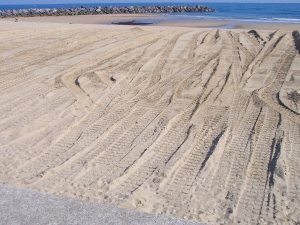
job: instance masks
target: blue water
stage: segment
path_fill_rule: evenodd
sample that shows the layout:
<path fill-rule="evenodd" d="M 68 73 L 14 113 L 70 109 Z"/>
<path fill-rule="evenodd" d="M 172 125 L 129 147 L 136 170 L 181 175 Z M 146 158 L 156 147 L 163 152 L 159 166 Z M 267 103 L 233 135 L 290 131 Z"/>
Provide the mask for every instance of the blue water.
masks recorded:
<path fill-rule="evenodd" d="M 300 3 L 285 4 L 273 3 L 235 3 L 206 3 L 205 6 L 213 8 L 217 11 L 213 13 L 191 13 L 194 15 L 184 13 L 180 15 L 181 14 L 174 14 L 174 17 L 181 17 L 181 19 L 191 19 L 191 17 L 195 18 L 195 17 L 199 20 L 239 21 L 247 23 L 296 23 L 300 25 Z"/>
<path fill-rule="evenodd" d="M 299 24 L 300 29 L 300 3 L 261 3 L 194 3 L 182 2 L 180 3 L 98 3 L 88 4 L 84 3 L 68 4 L 47 4 L 25 5 L 0 5 L 0 10 L 7 9 L 17 9 L 40 8 L 60 8 L 79 7 L 82 5 L 90 7 L 100 6 L 104 7 L 113 6 L 148 5 L 196 5 L 203 5 L 215 9 L 217 12 L 209 13 L 175 13 L 168 15 L 168 20 L 195 20 L 232 21 L 237 21 L 247 23 L 292 23 Z M 160 22 L 158 21 L 154 21 L 144 20 L 140 22 Z"/>

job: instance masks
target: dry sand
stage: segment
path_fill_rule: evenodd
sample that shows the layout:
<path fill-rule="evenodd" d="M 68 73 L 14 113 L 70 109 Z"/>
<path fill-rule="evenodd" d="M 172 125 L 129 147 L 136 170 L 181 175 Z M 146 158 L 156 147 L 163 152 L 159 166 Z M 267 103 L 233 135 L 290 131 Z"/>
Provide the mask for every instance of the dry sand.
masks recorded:
<path fill-rule="evenodd" d="M 0 182 L 16 186 L 50 193 L 150 212 L 206 222 L 255 224 L 274 223 L 284 224 L 300 222 L 299 210 L 300 206 L 300 76 L 299 33 L 281 30 L 274 32 L 269 31 L 225 30 L 186 28 L 79 25 L 14 22 L 1 20 L 0 25 L 0 145 Z"/>

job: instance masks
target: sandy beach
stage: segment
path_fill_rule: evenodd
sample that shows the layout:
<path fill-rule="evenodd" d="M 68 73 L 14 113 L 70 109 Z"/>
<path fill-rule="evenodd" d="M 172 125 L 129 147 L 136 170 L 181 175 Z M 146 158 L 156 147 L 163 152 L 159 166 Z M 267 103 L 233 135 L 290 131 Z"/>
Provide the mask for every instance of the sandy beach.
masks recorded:
<path fill-rule="evenodd" d="M 33 17 L 18 17 L 19 21 L 28 22 L 49 23 L 60 23 L 67 24 L 71 23 L 78 24 L 103 24 L 122 21 L 128 21 L 140 19 L 159 18 L 164 18 L 159 16 L 148 14 L 108 14 L 106 15 L 88 15 L 66 16 L 55 16 Z M 13 18 L 0 18 L 0 20 L 12 21 L 16 20 Z"/>
<path fill-rule="evenodd" d="M 165 23 L 153 26 L 98 25 L 100 23 L 134 19 L 138 17 L 120 15 L 109 17 L 92 16 L 21 18 L 17 24 L 11 19 L 0 19 L 0 179 L 0 183 L 62 196 L 208 223 L 249 224 L 294 224 L 300 221 L 300 165 L 300 34 L 291 27 L 240 26 L 236 29 L 219 29 L 206 27 L 225 25 L 213 22 L 192 27 Z"/>
<path fill-rule="evenodd" d="M 106 15 L 88 15 L 66 16 L 48 16 L 40 17 L 22 17 L 18 18 L 20 22 L 52 23 L 70 24 L 110 24 L 116 22 L 121 22 L 137 20 L 157 19 L 158 21 L 150 26 L 159 26 L 178 27 L 201 28 L 220 28 L 256 30 L 270 30 L 275 31 L 281 29 L 289 31 L 300 30 L 300 24 L 278 23 L 274 24 L 264 23 L 245 23 L 237 21 L 220 21 L 200 20 L 196 21 L 192 20 L 186 21 L 174 21 L 167 16 L 163 16 L 147 14 L 108 14 Z M 0 21 L 9 21 L 14 22 L 15 18 L 0 18 Z"/>
<path fill-rule="evenodd" d="M 154 25 L 161 26 L 182 27 L 203 28 L 217 28 L 215 29 L 222 28 L 234 29 L 259 30 L 268 30 L 275 31 L 281 29 L 289 31 L 300 30 L 300 24 L 296 24 L 280 23 L 275 24 L 263 23 L 265 24 L 259 23 L 244 23 L 236 21 L 209 21 L 203 20 L 205 21 L 171 21 L 161 22 Z"/>

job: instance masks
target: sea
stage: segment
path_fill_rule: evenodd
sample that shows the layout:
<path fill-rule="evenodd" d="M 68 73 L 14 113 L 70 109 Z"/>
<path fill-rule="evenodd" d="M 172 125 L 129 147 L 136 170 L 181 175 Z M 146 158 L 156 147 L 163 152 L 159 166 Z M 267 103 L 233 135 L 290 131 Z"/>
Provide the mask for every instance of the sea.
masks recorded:
<path fill-rule="evenodd" d="M 299 24 L 300 29 L 300 3 L 207 3 L 203 2 L 193 3 L 186 2 L 168 3 L 127 3 L 93 3 L 89 4 L 85 3 L 63 4 L 47 4 L 25 5 L 0 5 L 0 10 L 7 9 L 18 9 L 41 8 L 65 8 L 86 6 L 91 7 L 99 6 L 103 7 L 114 6 L 131 6 L 138 5 L 140 6 L 147 5 L 151 6 L 156 5 L 167 5 L 171 6 L 182 5 L 191 5 L 189 6 L 202 5 L 217 10 L 211 13 L 175 13 L 167 14 L 168 20 L 177 21 L 201 21 L 205 20 L 210 21 L 227 21 L 228 23 L 236 21 L 242 23 L 288 23 Z M 161 22 L 163 19 L 145 19 L 141 20 L 136 21 L 138 22 L 152 23 Z"/>

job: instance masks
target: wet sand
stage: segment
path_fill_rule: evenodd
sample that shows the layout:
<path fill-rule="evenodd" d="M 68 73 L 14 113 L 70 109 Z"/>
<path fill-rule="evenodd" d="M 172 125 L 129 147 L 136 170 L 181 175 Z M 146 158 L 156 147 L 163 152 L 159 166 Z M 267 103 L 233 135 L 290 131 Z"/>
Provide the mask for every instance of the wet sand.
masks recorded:
<path fill-rule="evenodd" d="M 168 21 L 164 22 L 161 22 L 154 25 L 159 26 L 164 26 L 179 27 L 183 27 L 204 28 L 217 28 L 234 29 L 261 30 L 273 30 L 273 31 L 281 29 L 290 31 L 299 30 L 300 30 L 300 24 L 287 24 L 281 23 L 275 24 L 271 24 L 263 23 L 265 24 L 255 23 L 254 24 L 248 23 L 244 23 L 236 21 L 184 21 Z"/>
<path fill-rule="evenodd" d="M 135 20 L 140 19 L 158 18 L 162 18 L 162 17 L 154 15 L 146 14 L 119 14 L 111 15 L 113 14 L 109 14 L 105 15 L 86 15 L 68 16 L 64 16 L 32 17 L 18 17 L 19 21 L 28 22 L 50 23 L 62 23 L 66 24 L 70 23 L 77 24 L 103 24 L 117 22 L 122 22 Z M 14 21 L 14 18 L 7 18 L 1 19 L 0 17 L 0 20 Z"/>
<path fill-rule="evenodd" d="M 280 29 L 291 31 L 300 29 L 300 24 L 276 24 L 244 23 L 236 21 L 192 21 L 173 21 L 169 18 L 167 16 L 165 21 L 164 16 L 155 15 L 147 14 L 109 14 L 107 15 L 88 15 L 70 16 L 36 17 L 20 17 L 18 21 L 27 22 L 52 23 L 77 24 L 108 24 L 122 22 L 128 23 L 135 20 L 141 20 L 154 19 L 158 21 L 145 21 L 150 23 L 154 22 L 155 23 L 150 25 L 153 26 L 183 27 L 200 28 L 218 28 L 241 29 L 245 29 L 268 30 L 272 30 L 274 31 Z M 0 21 L 14 21 L 14 18 L 6 18 L 4 19 L 0 19 Z"/>

